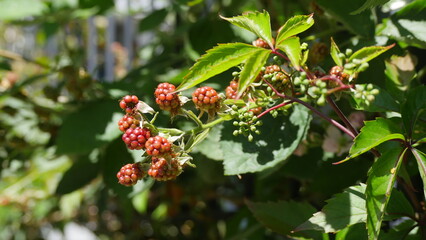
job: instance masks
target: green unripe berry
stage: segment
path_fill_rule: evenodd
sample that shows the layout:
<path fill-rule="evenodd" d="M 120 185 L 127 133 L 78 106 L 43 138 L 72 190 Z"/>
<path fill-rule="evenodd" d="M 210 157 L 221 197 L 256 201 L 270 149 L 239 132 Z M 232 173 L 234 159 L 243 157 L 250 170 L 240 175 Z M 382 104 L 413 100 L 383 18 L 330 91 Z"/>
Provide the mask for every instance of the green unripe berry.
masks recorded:
<path fill-rule="evenodd" d="M 356 67 L 356 65 L 352 63 L 348 63 L 344 65 L 344 68 L 347 69 L 352 69 Z"/>
<path fill-rule="evenodd" d="M 262 133 L 258 130 L 254 131 L 256 133 L 254 134 L 260 135 Z"/>
<path fill-rule="evenodd" d="M 347 55 L 349 57 L 351 54 L 352 56 L 353 50 L 348 48 L 348 49 L 345 50 L 346 57 Z"/>
<path fill-rule="evenodd" d="M 366 98 L 369 102 L 371 102 L 375 100 L 375 96 L 373 95 L 367 95 Z"/>
<path fill-rule="evenodd" d="M 372 90 L 374 87 L 371 83 L 366 85 L 366 90 Z"/>
<path fill-rule="evenodd" d="M 234 121 L 233 124 L 235 126 L 239 126 L 239 122 L 238 121 Z"/>
<path fill-rule="evenodd" d="M 255 125 L 251 125 L 250 127 L 250 131 L 253 131 L 251 132 L 256 131 L 256 129 L 257 129 Z"/>
<path fill-rule="evenodd" d="M 234 130 L 233 133 L 234 136 L 238 136 L 239 134 L 239 130 Z"/>
<path fill-rule="evenodd" d="M 370 94 L 374 95 L 378 95 L 380 91 L 377 89 L 372 89 L 370 92 Z"/>
<path fill-rule="evenodd" d="M 293 81 L 293 84 L 296 85 L 300 85 L 302 81 L 301 80 L 299 77 L 295 77 Z"/>
<path fill-rule="evenodd" d="M 356 65 L 357 65 L 361 64 L 362 60 L 360 59 L 356 59 L 356 58 L 352 60 L 352 63 Z"/>
<path fill-rule="evenodd" d="M 318 100 L 317 99 L 317 104 L 320 106 L 324 106 L 326 101 L 325 100 L 325 96 L 323 95 L 322 94 Z"/>
<path fill-rule="evenodd" d="M 254 137 L 250 134 L 248 137 L 248 141 L 251 142 L 253 141 Z"/>

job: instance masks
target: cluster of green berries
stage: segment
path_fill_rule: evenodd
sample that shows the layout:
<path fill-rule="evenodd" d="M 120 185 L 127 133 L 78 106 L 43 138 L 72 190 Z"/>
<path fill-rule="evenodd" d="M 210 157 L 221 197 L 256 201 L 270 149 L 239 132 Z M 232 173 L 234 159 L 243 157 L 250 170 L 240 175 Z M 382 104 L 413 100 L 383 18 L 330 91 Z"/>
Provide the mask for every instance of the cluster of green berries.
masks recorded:
<path fill-rule="evenodd" d="M 374 88 L 375 87 L 371 84 L 366 84 L 368 85 L 356 85 L 354 90 L 355 92 L 354 97 L 357 99 L 361 99 L 363 104 L 367 105 L 367 107 L 370 103 L 371 102 L 375 100 L 375 96 L 379 94 L 379 90 Z"/>
<path fill-rule="evenodd" d="M 271 83 L 271 84 L 277 91 L 282 92 L 283 92 L 291 87 L 289 87 L 290 81 L 289 74 L 284 71 L 281 67 L 275 64 L 274 65 L 270 65 L 262 68 L 263 74 L 263 79 L 264 79 Z M 272 89 L 268 88 L 268 92 L 272 93 Z"/>
<path fill-rule="evenodd" d="M 257 128 L 257 127 L 262 125 L 262 121 L 260 121 L 253 111 L 250 111 L 246 108 L 238 108 L 238 106 L 234 105 L 232 105 L 230 113 L 233 118 L 234 118 L 233 125 L 239 128 L 233 132 L 233 136 L 243 135 L 247 137 L 249 142 L 253 141 L 254 137 L 253 137 L 252 133 L 258 134 L 259 136 L 260 132 Z"/>

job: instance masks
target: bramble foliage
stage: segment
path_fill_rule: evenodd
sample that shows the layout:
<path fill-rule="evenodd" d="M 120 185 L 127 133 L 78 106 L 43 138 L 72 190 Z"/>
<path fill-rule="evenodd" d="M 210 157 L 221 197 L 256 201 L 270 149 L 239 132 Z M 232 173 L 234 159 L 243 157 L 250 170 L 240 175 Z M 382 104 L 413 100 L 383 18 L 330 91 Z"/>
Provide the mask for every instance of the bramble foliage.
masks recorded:
<path fill-rule="evenodd" d="M 424 0 L 415 0 L 399 9 L 391 11 L 393 1 L 372 1 L 368 0 L 338 1 L 318 0 L 309 2 L 309 11 L 304 3 L 260 2 L 265 10 L 259 11 L 248 3 L 218 1 L 207 15 L 201 13 L 202 1 L 178 1 L 144 15 L 139 28 L 140 33 L 151 33 L 157 38 L 139 50 L 137 58 L 142 60 L 142 65 L 127 72 L 123 62 L 124 49 L 116 47 L 117 80 L 111 83 L 104 82 L 88 72 L 83 61 L 84 49 L 71 38 L 64 39 L 62 52 L 54 59 L 33 59 L 0 50 L 1 86 L 0 140 L 5 144 L 0 147 L 1 176 L 0 217 L 0 238 L 46 238 L 46 232 L 77 221 L 102 238 L 224 239 L 424 239 L 426 235 L 426 212 L 424 208 L 426 191 L 426 99 L 424 50 L 426 42 L 423 35 L 425 16 Z M 101 16 L 114 5 L 114 1 L 36 1 L 31 9 L 10 13 L 16 4 L 23 4 L 28 0 L 6 0 L 0 12 L 0 18 L 12 26 L 42 24 L 46 38 L 55 33 L 66 33 L 95 13 Z"/>

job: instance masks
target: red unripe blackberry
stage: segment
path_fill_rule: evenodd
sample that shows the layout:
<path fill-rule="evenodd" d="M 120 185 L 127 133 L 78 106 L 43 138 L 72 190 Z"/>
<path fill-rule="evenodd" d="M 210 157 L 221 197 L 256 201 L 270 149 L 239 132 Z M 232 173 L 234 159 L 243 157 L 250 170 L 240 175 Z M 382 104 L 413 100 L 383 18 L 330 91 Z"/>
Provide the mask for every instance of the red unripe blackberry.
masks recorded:
<path fill-rule="evenodd" d="M 340 66 L 334 66 L 330 69 L 329 74 L 334 76 L 344 83 L 345 83 L 349 76 L 347 73 L 344 73 L 344 68 Z M 339 84 L 330 82 L 329 87 L 334 87 L 339 86 L 337 85 Z"/>
<path fill-rule="evenodd" d="M 137 96 L 133 95 L 127 95 L 123 97 L 119 104 L 122 109 L 126 111 L 126 113 L 131 114 L 136 110 L 136 106 L 139 102 L 139 100 Z"/>
<path fill-rule="evenodd" d="M 230 85 L 226 88 L 225 93 L 225 94 L 228 100 L 229 99 L 236 99 L 237 96 L 238 82 L 234 80 L 233 79 L 230 83 Z"/>
<path fill-rule="evenodd" d="M 214 110 L 218 109 L 220 106 L 220 98 L 217 93 L 212 87 L 208 87 L 206 86 L 207 87 L 202 87 L 198 88 L 194 91 L 192 95 L 192 99 L 197 108 L 198 108 L 205 111 Z"/>
<path fill-rule="evenodd" d="M 178 161 L 178 160 L 173 158 L 169 161 L 162 157 L 153 157 L 152 159 L 152 163 L 150 168 L 148 171 L 148 175 L 149 175 L 154 179 L 160 181 L 174 180 L 182 171 L 182 169 Z"/>
<path fill-rule="evenodd" d="M 128 128 L 124 134 L 122 135 L 122 139 L 129 149 L 134 150 L 138 150 L 143 149 L 145 148 L 145 144 L 150 137 L 151 137 L 151 133 L 149 129 L 145 128 L 138 127 L 134 128 Z"/>
<path fill-rule="evenodd" d="M 117 175 L 116 175 L 120 184 L 127 186 L 131 186 L 137 183 L 137 181 L 141 179 L 146 176 L 146 172 L 142 170 L 138 162 L 133 164 L 127 164 L 121 168 Z"/>
<path fill-rule="evenodd" d="M 121 120 L 120 119 L 118 123 L 119 129 L 123 132 L 130 128 L 135 128 L 139 126 L 140 122 L 140 121 L 133 116 L 129 115 L 124 115 Z"/>
<path fill-rule="evenodd" d="M 160 136 L 156 136 L 148 139 L 145 144 L 146 152 L 148 155 L 157 156 L 170 153 L 171 151 L 171 145 L 169 141 L 165 138 Z"/>
<path fill-rule="evenodd" d="M 177 111 L 180 107 L 180 101 L 177 93 L 173 93 L 176 89 L 174 85 L 169 83 L 160 83 L 157 87 L 154 93 L 154 94 L 156 98 L 156 102 L 162 110 L 170 111 L 173 112 L 177 112 Z"/>
<path fill-rule="evenodd" d="M 266 48 L 270 48 L 267 42 L 260 38 L 258 38 L 258 39 L 252 42 L 252 45 L 257 47 Z"/>

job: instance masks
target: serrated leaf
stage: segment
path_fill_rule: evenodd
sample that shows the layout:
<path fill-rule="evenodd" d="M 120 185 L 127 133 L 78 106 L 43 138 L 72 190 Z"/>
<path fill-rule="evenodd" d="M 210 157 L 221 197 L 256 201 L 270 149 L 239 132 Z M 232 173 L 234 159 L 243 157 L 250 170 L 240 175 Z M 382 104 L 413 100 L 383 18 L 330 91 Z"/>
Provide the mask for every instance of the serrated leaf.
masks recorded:
<path fill-rule="evenodd" d="M 421 151 L 417 149 L 413 148 L 411 150 L 417 162 L 418 167 L 423 183 L 424 196 L 426 196 L 426 154 Z"/>
<path fill-rule="evenodd" d="M 413 133 L 416 122 L 421 113 L 425 111 L 426 107 L 426 86 L 421 86 L 414 89 L 408 93 L 406 102 L 402 104 L 401 109 L 401 113 L 405 130 L 408 136 L 411 137 Z"/>
<path fill-rule="evenodd" d="M 259 51 L 254 54 L 249 58 L 248 58 L 244 64 L 244 67 L 240 74 L 240 78 L 238 84 L 238 99 L 245 90 L 246 90 L 248 86 L 254 82 L 257 78 L 259 73 L 266 62 L 270 54 L 270 51 L 266 49 L 263 49 L 263 51 Z"/>
<path fill-rule="evenodd" d="M 287 20 L 285 24 L 278 30 L 278 35 L 276 39 L 276 43 L 279 44 L 283 41 L 288 38 L 296 35 L 307 30 L 308 29 L 314 24 L 313 14 L 309 14 L 311 15 L 297 15 Z"/>
<path fill-rule="evenodd" d="M 354 143 L 351 148 L 349 152 L 349 156 L 343 161 L 345 161 L 358 156 L 379 145 L 384 142 L 395 139 L 405 140 L 404 136 L 400 133 L 400 129 L 396 123 L 391 119 L 376 118 L 376 120 L 370 121 L 365 122 L 365 126 L 361 130 L 360 134 L 354 139 Z"/>
<path fill-rule="evenodd" d="M 379 90 L 379 94 L 375 96 L 375 99 L 368 104 L 370 105 L 365 105 L 364 99 L 355 98 L 355 96 L 351 96 L 354 103 L 354 108 L 358 110 L 362 110 L 370 112 L 385 112 L 390 111 L 399 112 L 399 105 L 386 90 L 374 85 L 374 89 L 378 89 Z M 368 84 L 358 84 L 366 86 Z"/>
<path fill-rule="evenodd" d="M 99 170 L 98 163 L 91 162 L 89 158 L 86 156 L 81 158 L 71 166 L 71 168 L 66 171 L 62 177 L 56 189 L 55 194 L 66 194 L 74 191 L 84 186 L 97 177 Z"/>
<path fill-rule="evenodd" d="M 367 218 L 367 214 L 365 206 L 365 196 L 364 194 L 366 186 L 363 184 L 358 186 L 353 186 L 345 189 L 343 193 L 336 194 L 333 198 L 327 200 L 327 203 L 321 211 L 316 213 L 307 221 L 296 228 L 295 231 L 314 230 L 319 230 L 327 233 L 336 232 L 354 224 L 365 222 Z"/>
<path fill-rule="evenodd" d="M 387 148 L 385 152 L 376 160 L 371 169 L 367 182 L 366 195 L 367 219 L 367 226 L 369 239 L 378 239 L 381 225 L 387 204 L 391 195 L 398 171 L 404 157 L 404 155 L 407 149 L 402 152 L 402 147 L 393 147 L 391 148 Z"/>
<path fill-rule="evenodd" d="M 222 137 L 220 145 L 223 152 L 225 175 L 233 175 L 251 172 L 257 172 L 265 170 L 285 161 L 293 152 L 305 137 L 308 129 L 311 118 L 310 114 L 306 108 L 300 105 L 295 105 L 292 114 L 279 121 L 273 119 L 269 116 L 265 116 L 263 120 L 264 124 L 259 128 L 261 135 L 254 135 L 254 141 L 250 143 L 247 138 L 242 136 L 236 137 L 231 134 L 236 128 L 230 123 L 226 124 L 222 131 Z"/>
<path fill-rule="evenodd" d="M 377 6 L 382 5 L 386 3 L 391 0 L 367 0 L 361 7 L 351 13 L 352 14 L 358 14 L 365 10 L 369 8 L 372 8 Z"/>
<path fill-rule="evenodd" d="M 265 226 L 275 232 L 279 233 L 283 235 L 288 235 L 296 226 L 305 221 L 316 211 L 310 204 L 306 203 L 299 203 L 292 201 L 287 201 L 259 203 L 245 201 L 250 210 L 254 215 L 257 220 Z"/>
<path fill-rule="evenodd" d="M 331 45 L 330 54 L 336 65 L 341 66 L 343 66 L 343 62 L 339 55 L 341 53 L 340 50 L 337 45 L 334 41 L 332 37 L 331 40 Z"/>
<path fill-rule="evenodd" d="M 355 59 L 358 59 L 362 61 L 360 62 L 367 62 L 375 58 L 381 54 L 385 52 L 394 46 L 396 44 L 391 44 L 393 45 L 385 46 L 386 47 L 378 46 L 371 46 L 362 48 L 357 51 L 350 56 L 349 61 L 351 61 Z"/>
<path fill-rule="evenodd" d="M 221 18 L 228 21 L 234 25 L 242 28 L 254 33 L 260 38 L 261 38 L 267 42 L 269 46 L 273 49 L 273 42 L 271 30 L 270 19 L 269 13 L 265 11 L 261 12 L 249 12 L 239 16 L 228 18 L 221 16 Z"/>
<path fill-rule="evenodd" d="M 212 49 L 208 50 L 206 54 L 201 57 L 191 68 L 189 72 L 185 77 L 184 80 L 176 90 L 177 91 L 181 91 L 186 90 L 208 79 L 229 69 L 230 68 L 242 63 L 251 57 L 259 52 L 263 52 L 265 49 L 258 48 L 251 45 L 246 44 L 242 43 L 232 43 L 228 44 L 220 44 Z"/>
<path fill-rule="evenodd" d="M 298 37 L 291 37 L 279 43 L 276 47 L 284 52 L 285 52 L 293 66 L 293 67 L 298 68 L 299 68 L 301 59 L 301 54 L 300 41 Z"/>

